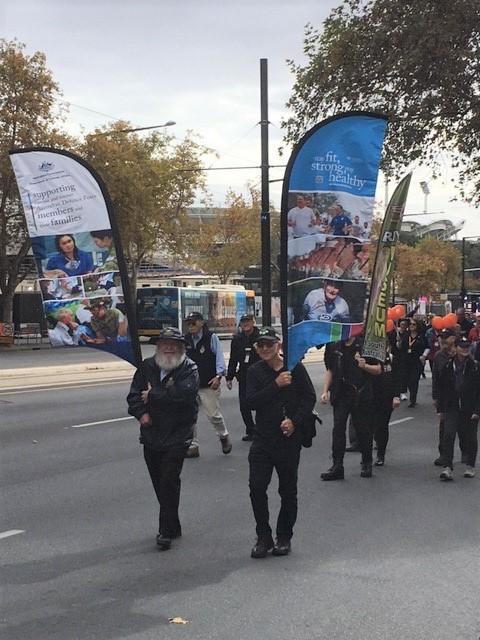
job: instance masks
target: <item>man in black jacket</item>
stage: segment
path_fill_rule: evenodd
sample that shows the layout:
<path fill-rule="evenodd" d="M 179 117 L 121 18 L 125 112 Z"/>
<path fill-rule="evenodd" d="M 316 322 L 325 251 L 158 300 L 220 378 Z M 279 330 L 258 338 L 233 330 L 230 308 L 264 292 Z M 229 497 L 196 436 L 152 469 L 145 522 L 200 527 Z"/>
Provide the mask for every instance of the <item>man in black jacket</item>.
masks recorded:
<path fill-rule="evenodd" d="M 291 372 L 285 370 L 280 351 L 281 347 L 280 338 L 272 327 L 262 327 L 255 345 L 261 360 L 248 368 L 247 378 L 246 402 L 250 409 L 256 411 L 256 429 L 248 457 L 250 497 L 256 523 L 257 540 L 251 552 L 252 558 L 264 558 L 272 547 L 274 556 L 286 555 L 290 552 L 293 529 L 297 515 L 297 479 L 304 424 L 310 419 L 316 400 L 316 395 L 310 378 L 304 366 L 299 362 Z M 274 468 L 278 475 L 281 506 L 276 525 L 277 540 L 274 545 L 269 519 L 268 498 L 267 491 Z"/>
<path fill-rule="evenodd" d="M 258 361 L 259 357 L 254 347 L 254 345 L 258 337 L 259 330 L 255 323 L 255 318 L 253 314 L 246 313 L 240 317 L 240 330 L 233 338 L 231 343 L 230 354 L 226 378 L 227 389 L 232 390 L 232 381 L 236 376 L 238 383 L 239 405 L 240 410 L 246 429 L 246 433 L 241 440 L 246 441 L 252 441 L 255 425 L 251 411 L 246 404 L 246 384 L 247 370 L 249 366 Z"/>
<path fill-rule="evenodd" d="M 170 548 L 172 539 L 182 535 L 178 512 L 181 483 L 180 476 L 186 452 L 190 444 L 198 410 L 197 397 L 199 385 L 197 367 L 185 354 L 185 341 L 180 331 L 175 328 L 167 328 L 160 331 L 156 355 L 145 360 L 140 368 L 135 373 L 127 399 L 129 411 L 140 423 L 140 441 L 144 447 L 144 458 L 160 505 L 159 522 L 159 533 L 157 537 L 157 545 L 161 551 Z"/>
<path fill-rule="evenodd" d="M 470 344 L 467 338 L 461 336 L 455 340 L 456 356 L 445 364 L 440 376 L 437 411 L 444 420 L 444 433 L 442 451 L 445 466 L 439 477 L 443 481 L 453 481 L 453 465 L 454 447 L 456 434 L 463 434 L 464 453 L 467 465 L 464 474 L 464 478 L 473 478 L 475 474 L 475 465 L 478 448 L 477 430 L 480 413 L 480 373 L 479 366 L 470 355 Z"/>

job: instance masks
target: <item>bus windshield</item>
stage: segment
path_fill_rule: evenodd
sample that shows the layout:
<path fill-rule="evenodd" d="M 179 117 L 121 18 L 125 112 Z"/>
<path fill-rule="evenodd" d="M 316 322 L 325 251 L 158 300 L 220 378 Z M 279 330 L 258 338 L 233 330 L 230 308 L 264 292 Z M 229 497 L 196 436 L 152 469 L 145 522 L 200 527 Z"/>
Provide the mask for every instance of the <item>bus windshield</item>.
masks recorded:
<path fill-rule="evenodd" d="M 143 287 L 137 289 L 136 298 L 137 326 L 139 335 L 153 337 L 157 336 L 160 329 L 169 326 L 175 326 L 185 333 L 184 318 L 190 313 L 196 311 L 202 314 L 209 329 L 219 335 L 231 337 L 237 330 L 241 316 L 245 313 L 255 314 L 255 303 L 254 292 L 236 288 L 207 289 L 202 287 Z"/>

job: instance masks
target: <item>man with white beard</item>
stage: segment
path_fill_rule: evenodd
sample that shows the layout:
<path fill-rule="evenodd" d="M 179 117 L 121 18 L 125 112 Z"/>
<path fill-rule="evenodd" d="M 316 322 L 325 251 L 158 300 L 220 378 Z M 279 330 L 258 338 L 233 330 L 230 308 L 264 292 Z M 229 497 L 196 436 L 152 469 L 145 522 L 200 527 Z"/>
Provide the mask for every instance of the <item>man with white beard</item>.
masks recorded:
<path fill-rule="evenodd" d="M 193 428 L 196 421 L 198 409 L 197 398 L 199 383 L 197 365 L 185 355 L 185 341 L 180 331 L 172 326 L 160 331 L 156 354 L 144 360 L 141 367 L 135 373 L 127 399 L 129 407 L 128 412 L 140 422 L 140 441 L 144 447 L 144 457 L 160 507 L 159 520 L 159 532 L 156 539 L 157 547 L 161 550 L 168 550 L 171 546 L 172 540 L 182 535 L 178 512 L 181 483 L 180 477 L 186 452 L 192 440 Z"/>

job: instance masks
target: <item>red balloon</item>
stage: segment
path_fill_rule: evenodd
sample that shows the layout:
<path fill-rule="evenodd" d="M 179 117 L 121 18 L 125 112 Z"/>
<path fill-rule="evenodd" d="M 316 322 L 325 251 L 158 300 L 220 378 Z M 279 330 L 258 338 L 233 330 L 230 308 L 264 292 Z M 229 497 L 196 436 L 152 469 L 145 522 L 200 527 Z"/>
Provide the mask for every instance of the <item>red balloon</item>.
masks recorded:
<path fill-rule="evenodd" d="M 387 314 L 387 318 L 393 320 L 394 318 L 393 311 L 394 307 L 390 308 L 388 308 Z"/>
<path fill-rule="evenodd" d="M 390 317 L 388 320 L 387 318 L 386 329 L 387 333 L 391 332 L 394 328 L 395 327 L 394 322 Z"/>
<path fill-rule="evenodd" d="M 444 318 L 443 318 L 439 316 L 434 316 L 431 321 L 432 326 L 435 330 L 440 331 L 444 328 Z"/>
<path fill-rule="evenodd" d="M 405 308 L 401 305 L 397 305 L 393 307 L 392 312 L 394 319 L 399 319 L 405 316 Z"/>
<path fill-rule="evenodd" d="M 455 313 L 449 313 L 443 318 L 443 322 L 444 328 L 452 328 L 457 322 L 457 318 Z"/>

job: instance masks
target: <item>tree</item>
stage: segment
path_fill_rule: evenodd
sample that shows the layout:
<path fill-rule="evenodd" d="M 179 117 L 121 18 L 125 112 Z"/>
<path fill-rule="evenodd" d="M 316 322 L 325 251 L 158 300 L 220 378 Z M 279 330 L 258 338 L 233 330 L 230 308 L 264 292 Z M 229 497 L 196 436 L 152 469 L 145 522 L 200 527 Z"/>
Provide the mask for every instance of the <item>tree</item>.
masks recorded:
<path fill-rule="evenodd" d="M 283 123 L 287 142 L 294 143 L 313 125 L 325 117 L 351 109 L 375 111 L 388 115 L 389 121 L 382 167 L 388 176 L 398 176 L 411 163 L 426 164 L 437 175 L 446 154 L 458 171 L 460 196 L 480 205 L 480 84 L 480 3 L 476 0 L 410 0 L 344 0 L 325 21 L 321 32 L 308 25 L 305 32 L 304 52 L 308 62 L 303 66 L 287 61 L 296 79 L 288 106 L 295 114 Z"/>
<path fill-rule="evenodd" d="M 106 185 L 113 202 L 126 259 L 130 271 L 132 292 L 136 289 L 137 274 L 141 263 L 144 259 L 162 251 L 176 256 L 181 261 L 186 252 L 190 226 L 185 209 L 193 203 L 197 190 L 205 187 L 204 174 L 201 170 L 201 158 L 210 151 L 198 143 L 191 132 L 187 132 L 186 139 L 174 145 L 173 137 L 163 133 L 154 132 L 143 138 L 135 133 L 120 133 L 124 128 L 131 128 L 131 123 L 117 122 L 103 130 L 87 136 L 80 152 L 100 174 Z"/>
<path fill-rule="evenodd" d="M 18 191 L 8 153 L 9 149 L 16 147 L 45 146 L 71 146 L 72 141 L 54 126 L 62 119 L 62 111 L 55 111 L 55 97 L 58 92 L 58 87 L 46 65 L 45 56 L 39 52 L 27 57 L 24 52 L 24 46 L 16 41 L 9 42 L 3 39 L 0 42 L 0 290 L 2 297 L 2 321 L 7 322 L 12 321 L 12 312 L 13 296 L 16 288 L 29 272 L 25 265 L 25 259 L 31 247 Z"/>
<path fill-rule="evenodd" d="M 227 194 L 226 200 L 227 208 L 218 210 L 213 223 L 199 226 L 193 247 L 198 255 L 197 264 L 210 274 L 219 276 L 221 282 L 226 283 L 233 273 L 242 273 L 249 265 L 258 263 L 260 259 L 261 241 L 260 227 L 261 199 L 259 192 L 251 187 L 249 201 L 242 196 L 231 191 Z"/>

